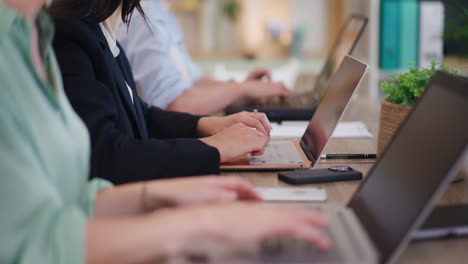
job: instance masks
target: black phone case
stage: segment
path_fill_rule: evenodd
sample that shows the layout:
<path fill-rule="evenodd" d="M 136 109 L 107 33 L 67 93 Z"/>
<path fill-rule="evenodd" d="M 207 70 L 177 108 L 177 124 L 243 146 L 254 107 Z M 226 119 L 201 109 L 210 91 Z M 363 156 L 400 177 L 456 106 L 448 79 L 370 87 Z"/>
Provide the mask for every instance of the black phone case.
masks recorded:
<path fill-rule="evenodd" d="M 286 171 L 278 173 L 278 179 L 282 181 L 290 184 L 299 185 L 303 184 L 324 183 L 338 181 L 360 180 L 363 177 L 361 172 L 354 170 L 350 171 L 338 172 L 327 169 L 311 169 L 309 170 Z"/>

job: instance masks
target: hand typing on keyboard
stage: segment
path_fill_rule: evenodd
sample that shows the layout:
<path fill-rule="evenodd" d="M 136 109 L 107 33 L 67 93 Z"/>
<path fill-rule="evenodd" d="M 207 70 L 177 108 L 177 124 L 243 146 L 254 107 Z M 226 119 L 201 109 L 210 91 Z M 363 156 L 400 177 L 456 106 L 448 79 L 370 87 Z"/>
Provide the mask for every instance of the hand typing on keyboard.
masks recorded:
<path fill-rule="evenodd" d="M 192 237 L 189 241 L 194 241 L 193 250 L 187 250 L 187 252 L 201 250 L 208 255 L 212 254 L 215 255 L 222 251 L 229 253 L 228 247 L 237 252 L 244 247 L 248 251 L 253 252 L 245 247 L 247 245 L 258 245 L 257 249 L 270 251 L 278 249 L 281 245 L 271 241 L 278 237 L 290 239 L 302 243 L 301 248 L 309 251 L 324 252 L 328 252 L 331 247 L 331 243 L 326 231 L 329 221 L 325 216 L 318 212 L 313 210 L 300 208 L 273 207 L 256 204 L 232 204 L 224 206 L 211 206 L 200 208 L 188 209 L 184 211 L 190 215 L 181 215 L 173 220 L 183 225 L 187 225 L 185 219 L 199 219 L 203 215 L 203 224 L 198 227 L 197 233 L 201 238 L 205 238 L 214 243 L 208 243 L 212 247 L 204 247 L 198 237 Z M 266 241 L 266 246 L 262 246 L 261 241 Z M 181 233 L 190 235 L 190 232 Z M 178 235 L 182 232 L 176 232 Z M 174 226 L 173 222 L 170 226 Z"/>
<path fill-rule="evenodd" d="M 200 119 L 197 126 L 197 130 L 201 136 L 210 136 L 214 135 L 231 126 L 236 124 L 241 123 L 248 127 L 254 128 L 262 133 L 269 138 L 271 127 L 270 122 L 265 114 L 260 112 L 248 112 L 244 111 L 239 113 L 234 114 L 223 117 L 204 117 Z"/>
<path fill-rule="evenodd" d="M 270 139 L 271 126 L 268 119 L 264 113 L 256 112 L 243 112 L 223 117 L 204 117 L 199 120 L 197 127 L 199 134 L 206 137 L 199 140 L 209 145 L 218 149 L 220 154 L 221 162 L 226 162 L 231 161 L 248 154 L 257 155 L 261 155 L 264 151 L 266 145 Z"/>
<path fill-rule="evenodd" d="M 199 139 L 203 142 L 218 149 L 221 162 L 226 162 L 235 160 L 250 153 L 255 153 L 259 155 L 263 153 L 266 145 L 269 140 L 264 134 L 241 123 L 238 123 L 210 137 Z"/>

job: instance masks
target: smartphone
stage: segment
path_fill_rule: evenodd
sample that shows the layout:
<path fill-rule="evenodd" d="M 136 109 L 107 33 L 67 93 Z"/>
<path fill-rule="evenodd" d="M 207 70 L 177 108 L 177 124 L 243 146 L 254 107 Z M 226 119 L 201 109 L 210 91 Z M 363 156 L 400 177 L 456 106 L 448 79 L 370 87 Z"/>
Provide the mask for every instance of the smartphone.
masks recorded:
<path fill-rule="evenodd" d="M 280 172 L 278 175 L 278 179 L 289 184 L 299 185 L 304 184 L 325 183 L 338 181 L 361 180 L 363 177 L 362 173 L 351 168 L 347 166 L 338 166 L 325 169 L 316 169 L 302 170 L 288 171 Z"/>

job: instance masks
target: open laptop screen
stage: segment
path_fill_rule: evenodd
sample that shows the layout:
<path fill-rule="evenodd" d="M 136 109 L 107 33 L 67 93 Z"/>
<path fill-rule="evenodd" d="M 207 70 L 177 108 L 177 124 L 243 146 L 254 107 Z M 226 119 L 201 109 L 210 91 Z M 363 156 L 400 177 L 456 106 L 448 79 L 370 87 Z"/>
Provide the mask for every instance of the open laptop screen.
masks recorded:
<path fill-rule="evenodd" d="M 308 127 L 301 140 L 301 146 L 313 166 L 317 161 L 319 157 L 343 113 L 351 98 L 354 91 L 355 91 L 366 71 L 367 65 L 360 62 L 349 56 L 346 56 L 343 61 L 338 70 L 334 75 L 331 82 L 308 126 Z"/>
<path fill-rule="evenodd" d="M 342 29 L 338 37 L 329 53 L 329 55 L 321 72 L 317 77 L 313 92 L 313 95 L 319 100 L 329 85 L 329 82 L 333 75 L 337 71 L 339 66 L 346 55 L 351 55 L 363 33 L 368 21 L 366 17 L 358 15 L 352 15 L 347 21 L 345 25 Z"/>
<path fill-rule="evenodd" d="M 382 263 L 386 263 L 396 257 L 401 249 L 405 246 L 411 231 L 418 227 L 427 215 L 431 204 L 443 188 L 447 180 L 447 175 L 454 170 L 454 164 L 463 153 L 468 143 L 468 79 L 452 76 L 438 71 L 431 81 L 425 93 L 408 117 L 373 168 L 352 199 L 349 205 L 358 217 L 379 250 Z"/>

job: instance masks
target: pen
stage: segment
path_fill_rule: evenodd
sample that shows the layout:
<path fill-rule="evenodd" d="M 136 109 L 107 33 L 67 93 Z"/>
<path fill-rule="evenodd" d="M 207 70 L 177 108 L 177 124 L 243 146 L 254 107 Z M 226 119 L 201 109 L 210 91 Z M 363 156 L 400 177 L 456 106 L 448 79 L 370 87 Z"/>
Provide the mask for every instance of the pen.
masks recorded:
<path fill-rule="evenodd" d="M 376 159 L 378 155 L 374 154 L 324 154 L 320 156 L 320 158 L 325 159 Z"/>

